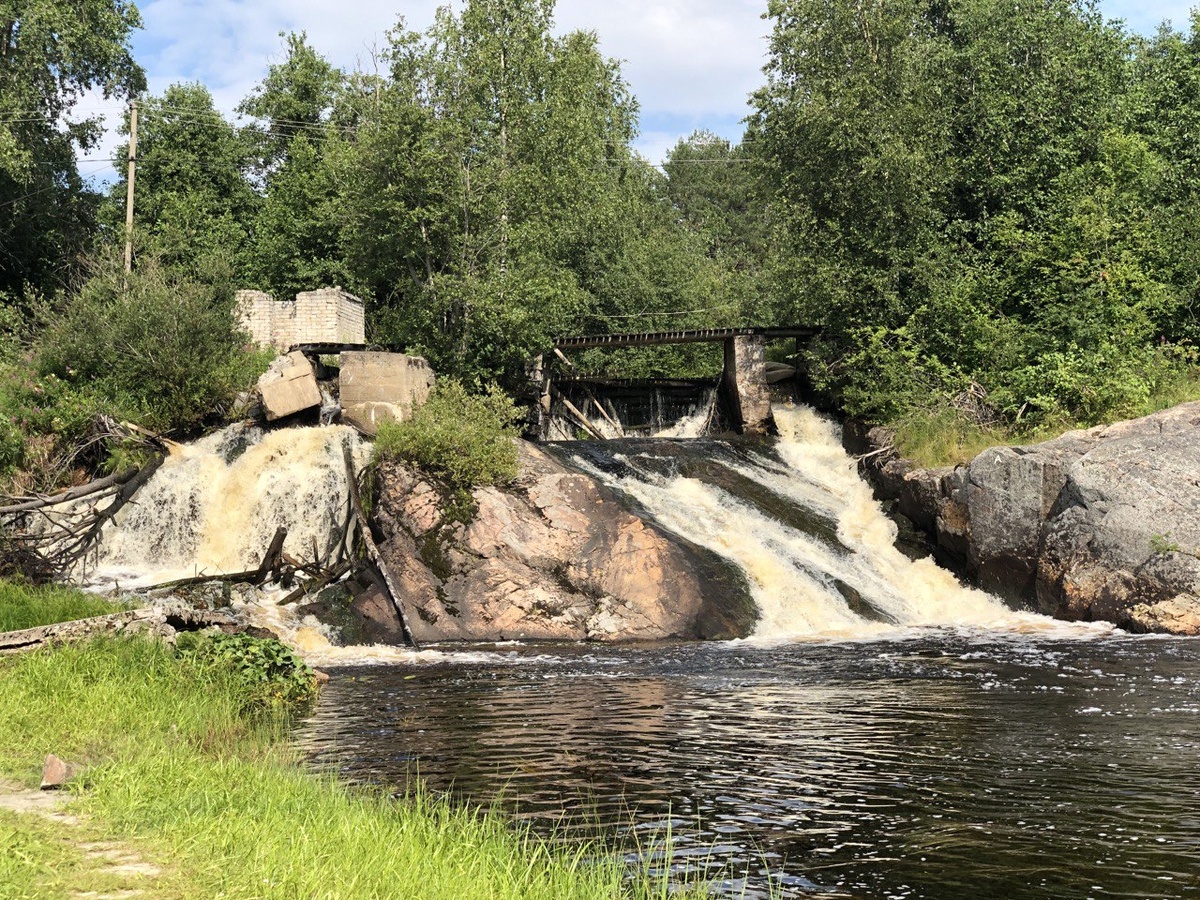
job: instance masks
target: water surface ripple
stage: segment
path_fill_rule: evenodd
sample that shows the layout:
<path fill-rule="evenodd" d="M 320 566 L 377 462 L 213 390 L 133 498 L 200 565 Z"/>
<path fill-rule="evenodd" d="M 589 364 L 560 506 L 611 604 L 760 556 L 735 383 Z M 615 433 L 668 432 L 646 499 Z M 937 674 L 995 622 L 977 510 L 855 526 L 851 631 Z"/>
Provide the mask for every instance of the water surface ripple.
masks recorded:
<path fill-rule="evenodd" d="M 531 648 L 525 664 L 500 667 L 471 664 L 338 671 L 299 738 L 313 760 L 352 781 L 390 785 L 399 793 L 416 773 L 435 789 L 479 803 L 497 802 L 542 833 L 561 840 L 598 833 L 627 852 L 651 847 L 669 824 L 672 841 L 669 863 L 680 876 L 704 878 L 732 896 L 765 897 L 771 884 L 786 897 L 869 898 L 1171 898 L 1200 896 L 1200 644 L 1182 640 L 1122 637 L 1063 642 L 934 631 L 896 641 L 794 644 L 770 648 L 735 643 L 642 648 Z"/>

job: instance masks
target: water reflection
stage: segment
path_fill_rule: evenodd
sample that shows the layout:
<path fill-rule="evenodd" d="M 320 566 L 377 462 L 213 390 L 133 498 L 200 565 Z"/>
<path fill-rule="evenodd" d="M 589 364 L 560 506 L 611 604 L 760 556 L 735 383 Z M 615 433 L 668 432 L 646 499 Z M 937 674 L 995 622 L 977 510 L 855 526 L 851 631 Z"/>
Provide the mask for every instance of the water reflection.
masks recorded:
<path fill-rule="evenodd" d="M 563 839 L 599 831 L 624 848 L 645 847 L 670 824 L 674 870 L 724 881 L 730 893 L 761 897 L 772 880 L 790 897 L 1179 897 L 1200 894 L 1200 782 L 1196 782 L 1200 717 L 1200 645 L 1168 640 L 1111 639 L 1087 643 L 1038 644 L 1016 640 L 985 643 L 944 635 L 895 643 L 792 646 L 772 649 L 725 645 L 691 645 L 648 650 L 571 648 L 502 670 L 469 665 L 338 673 L 301 738 L 318 764 L 335 766 L 347 779 L 403 786 L 416 770 L 433 787 L 478 802 L 498 802 L 543 833 Z"/>

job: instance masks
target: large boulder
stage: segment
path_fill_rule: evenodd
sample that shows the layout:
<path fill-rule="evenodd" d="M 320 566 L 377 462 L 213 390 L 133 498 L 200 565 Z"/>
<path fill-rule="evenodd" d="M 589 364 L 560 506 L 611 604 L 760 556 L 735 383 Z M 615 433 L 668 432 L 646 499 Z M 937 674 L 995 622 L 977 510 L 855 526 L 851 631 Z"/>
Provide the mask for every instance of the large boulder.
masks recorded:
<path fill-rule="evenodd" d="M 383 534 L 380 551 L 400 590 L 414 635 L 420 641 L 469 640 L 649 640 L 673 637 L 726 638 L 747 634 L 757 613 L 742 583 L 709 567 L 716 565 L 699 551 L 679 543 L 632 514 L 588 476 L 571 471 L 534 446 L 520 441 L 520 476 L 509 489 L 487 487 L 474 490 L 472 512 L 443 487 L 402 465 L 384 464 L 379 473 L 380 496 L 374 515 Z"/>
<path fill-rule="evenodd" d="M 945 561 L 955 563 L 981 586 L 1011 601 L 1066 619 L 1110 621 L 1132 630 L 1200 635 L 1200 403 L 1189 403 L 1136 420 L 1074 432 L 1034 446 L 991 448 L 957 469 L 922 470 L 888 452 L 886 433 L 848 429 L 848 443 L 854 451 L 884 450 L 868 458 L 864 467 L 879 493 L 933 538 Z"/>

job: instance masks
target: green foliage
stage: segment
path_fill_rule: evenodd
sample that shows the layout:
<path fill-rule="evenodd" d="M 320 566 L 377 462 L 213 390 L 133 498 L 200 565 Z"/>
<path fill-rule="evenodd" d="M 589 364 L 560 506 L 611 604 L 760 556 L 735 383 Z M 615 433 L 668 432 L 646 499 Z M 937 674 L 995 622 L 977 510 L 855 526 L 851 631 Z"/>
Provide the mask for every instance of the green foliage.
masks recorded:
<path fill-rule="evenodd" d="M 230 678 L 237 686 L 243 702 L 249 709 L 270 709 L 300 706 L 312 702 L 316 695 L 316 681 L 312 669 L 287 646 L 273 638 L 259 638 L 244 634 L 227 634 L 211 632 L 181 634 L 176 642 L 182 658 L 194 662 L 216 676 Z"/>
<path fill-rule="evenodd" d="M 0 632 L 33 628 L 56 623 L 109 614 L 130 608 L 125 603 L 112 601 L 71 588 L 56 586 L 45 586 L 37 587 L 0 579 Z"/>
<path fill-rule="evenodd" d="M 383 423 L 379 429 L 374 450 L 376 459 L 394 459 L 407 462 L 463 491 L 478 485 L 506 483 L 516 477 L 518 456 L 514 442 L 516 431 L 514 424 L 521 415 L 509 397 L 493 384 L 480 395 L 470 395 L 457 380 L 444 379 L 439 382 L 426 403 L 415 410 L 411 419 L 401 423 Z"/>
<path fill-rule="evenodd" d="M 1200 175 L 1182 132 L 1192 116 L 1200 62 L 1195 41 L 1166 31 L 1151 41 L 1135 40 L 1083 2 L 1060 0 L 1016 8 L 1004 0 L 827 4 L 814 0 L 777 0 L 768 7 L 775 24 L 766 86 L 758 94 L 748 136 L 769 187 L 774 235 L 769 274 L 778 288 L 777 317 L 826 327 L 810 359 L 815 378 L 852 412 L 890 421 L 952 405 L 965 390 L 979 388 L 978 425 L 1002 423 L 1015 430 L 1095 422 L 1146 407 L 1165 381 L 1188 381 L 1195 368 L 1177 351 L 1196 339 L 1195 304 L 1200 285 L 1194 206 Z"/>
<path fill-rule="evenodd" d="M 260 202 L 246 176 L 252 157 L 252 146 L 215 108 L 210 91 L 199 83 L 172 84 L 160 97 L 148 97 L 139 102 L 136 220 L 139 255 L 144 251 L 160 263 L 198 277 L 218 266 L 230 267 L 245 247 L 248 226 Z M 111 188 L 106 214 L 110 232 L 124 236 L 125 173 Z M 118 148 L 118 157 L 126 154 L 127 148 Z"/>
<path fill-rule="evenodd" d="M 126 0 L 87 0 L 66 4 L 53 0 L 11 0 L 0 5 L 0 147 L 0 248 L 0 293 L 16 298 L 24 296 L 28 285 L 50 294 L 64 285 L 74 270 L 76 255 L 88 246 L 94 231 L 97 198 L 79 175 L 76 154 L 94 148 L 102 135 L 102 117 L 92 115 L 72 122 L 67 115 L 91 89 L 110 97 L 129 97 L 145 86 L 144 74 L 130 56 L 130 34 L 142 24 L 135 6 Z"/>
<path fill-rule="evenodd" d="M 1182 548 L 1179 544 L 1170 540 L 1168 535 L 1160 535 L 1156 534 L 1151 536 L 1151 547 L 1154 553 L 1162 555 L 1181 552 Z"/>
<path fill-rule="evenodd" d="M 161 268 L 154 260 L 145 260 L 127 280 L 113 259 L 101 261 L 91 279 L 37 343 L 37 366 L 41 379 L 37 387 L 47 399 L 48 426 L 61 435 L 78 435 L 97 411 L 131 420 L 160 431 L 192 429 L 230 401 L 234 392 L 248 386 L 261 371 L 261 356 L 247 352 L 244 335 L 237 330 L 233 309 L 233 292 L 227 280 L 216 273 L 203 281 Z"/>

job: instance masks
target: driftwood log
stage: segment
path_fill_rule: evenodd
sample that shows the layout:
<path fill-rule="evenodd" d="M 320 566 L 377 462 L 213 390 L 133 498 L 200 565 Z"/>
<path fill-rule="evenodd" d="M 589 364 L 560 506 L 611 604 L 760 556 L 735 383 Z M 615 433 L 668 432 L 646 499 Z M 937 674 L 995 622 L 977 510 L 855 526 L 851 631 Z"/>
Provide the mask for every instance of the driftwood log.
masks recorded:
<path fill-rule="evenodd" d="M 124 611 L 107 615 L 0 634 L 0 654 L 21 652 L 44 646 L 82 640 L 105 634 L 141 632 L 168 636 L 180 631 L 193 631 L 215 626 L 234 629 L 239 625 L 234 615 L 225 610 L 199 610 L 180 604 Z"/>

